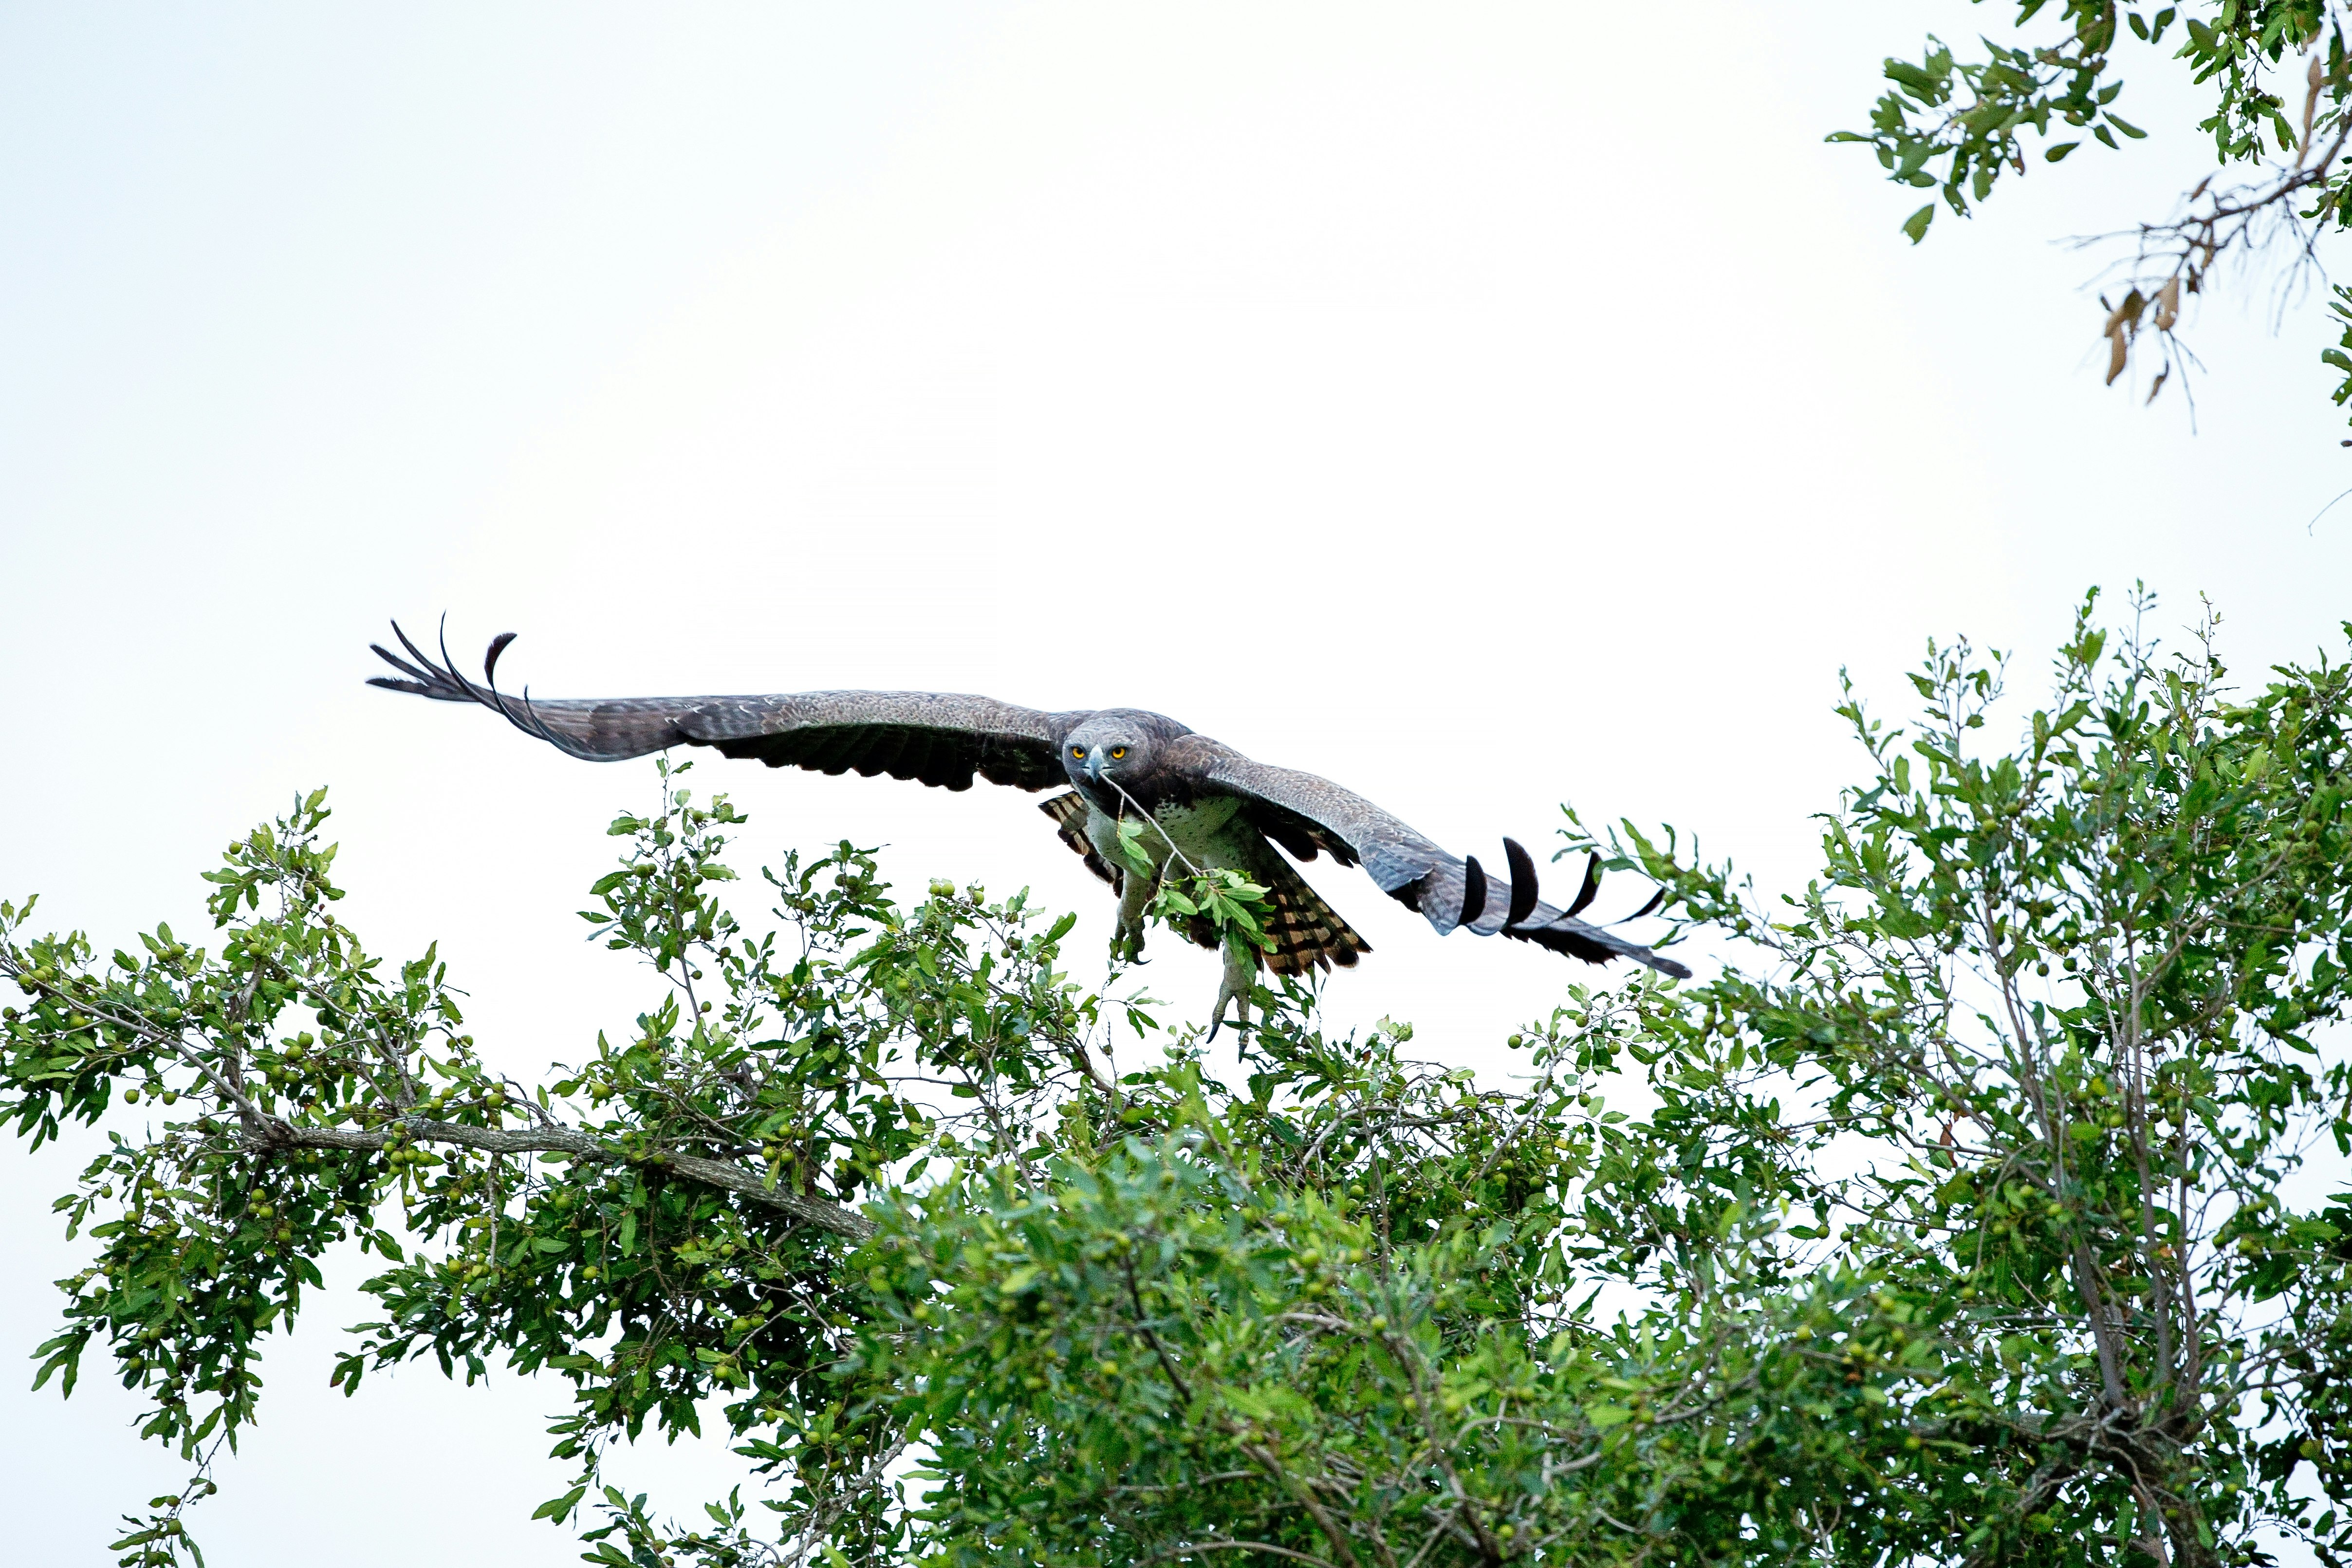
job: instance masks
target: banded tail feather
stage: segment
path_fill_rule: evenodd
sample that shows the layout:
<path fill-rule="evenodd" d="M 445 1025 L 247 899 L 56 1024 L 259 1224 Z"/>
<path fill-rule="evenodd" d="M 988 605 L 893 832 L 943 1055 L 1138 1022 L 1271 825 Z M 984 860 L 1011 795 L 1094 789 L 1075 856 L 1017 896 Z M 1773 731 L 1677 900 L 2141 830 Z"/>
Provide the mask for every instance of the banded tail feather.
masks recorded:
<path fill-rule="evenodd" d="M 1298 975 L 1312 968 L 1351 967 L 1372 948 L 1288 863 L 1269 856 L 1273 869 L 1253 873 L 1267 888 L 1267 901 L 1272 907 L 1271 930 L 1275 948 L 1261 955 L 1264 966 L 1276 975 Z"/>

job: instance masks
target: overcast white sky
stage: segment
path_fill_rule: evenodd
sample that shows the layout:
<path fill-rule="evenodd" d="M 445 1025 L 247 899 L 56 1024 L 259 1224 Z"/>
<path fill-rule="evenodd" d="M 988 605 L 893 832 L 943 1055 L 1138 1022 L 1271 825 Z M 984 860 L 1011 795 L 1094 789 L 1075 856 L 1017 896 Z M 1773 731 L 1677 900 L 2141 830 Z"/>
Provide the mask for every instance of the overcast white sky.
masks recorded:
<path fill-rule="evenodd" d="M 333 787 L 352 923 L 395 956 L 439 938 L 495 1059 L 530 1073 L 635 1011 L 639 979 L 578 939 L 580 893 L 605 863 L 604 821 L 650 792 L 649 767 L 585 768 L 474 715 L 364 688 L 385 619 L 448 616 L 457 652 L 519 630 L 506 669 L 548 695 L 898 685 L 976 691 L 1044 706 L 1139 706 L 1360 789 L 1459 850 L 1547 838 L 1558 807 L 1679 823 L 1779 884 L 1805 874 L 1808 823 L 1853 768 L 1830 713 L 1839 665 L 1891 699 L 1926 636 L 1959 631 L 2020 651 L 2028 689 L 2085 586 L 2149 580 L 2179 622 L 2210 592 L 2239 669 L 2313 652 L 2352 610 L 2352 504 L 2307 527 L 2352 474 L 2308 302 L 2272 335 L 2267 296 L 2242 288 L 2200 306 L 2201 419 L 2102 387 L 2090 262 L 2052 240 L 2155 214 L 2208 166 L 2185 132 L 2075 155 L 1915 252 L 1895 230 L 1916 200 L 1822 133 L 1865 119 L 1881 56 L 2004 19 L 1956 3 L 1620 6 L 1540 5 L 0 6 L 0 887 L 110 943 L 162 918 L 200 926 L 199 873 L 228 838 L 319 782 Z M 215 1564 L 575 1562 L 576 1545 L 527 1513 L 562 1481 L 541 1427 L 562 1393 L 501 1376 L 487 1396 L 412 1371 L 347 1404 L 323 1388 L 339 1327 L 365 1311 L 333 1292 L 273 1359 L 262 1424 L 200 1522 Z M 0 1182 L 0 1434 L 15 1561 L 101 1563 L 110 1518 L 176 1480 L 100 1366 L 68 1404 L 4 1369 L 55 1321 L 51 1280 L 79 1266 L 47 1208 L 72 1162 L 47 1150 Z M 1033 885 L 1108 934 L 1108 902 L 1023 795 L 710 768 L 752 815 L 745 862 L 844 837 L 885 844 L 895 874 Z M 1416 1018 L 1432 1053 L 1486 1062 L 1509 1025 L 1549 1008 L 1569 970 L 1517 944 L 1436 939 L 1356 876 L 1317 878 L 1380 951 L 1330 990 L 1343 1019 Z M 670 1453 L 623 1463 L 682 1503 L 726 1462 Z M 1160 942 L 1155 987 L 1205 1005 L 1213 964 Z M 2154 128 L 2191 118 L 2149 79 L 2118 106 Z"/>

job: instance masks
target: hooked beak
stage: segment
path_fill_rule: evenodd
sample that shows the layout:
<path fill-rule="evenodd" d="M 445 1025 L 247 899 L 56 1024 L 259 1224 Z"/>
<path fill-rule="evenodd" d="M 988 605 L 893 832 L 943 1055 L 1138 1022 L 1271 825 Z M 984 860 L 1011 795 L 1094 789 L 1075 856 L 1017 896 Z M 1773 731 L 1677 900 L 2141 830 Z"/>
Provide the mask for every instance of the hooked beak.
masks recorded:
<path fill-rule="evenodd" d="M 1085 765 L 1085 771 L 1090 780 L 1099 783 L 1102 776 L 1104 762 L 1104 752 L 1098 747 L 1091 751 Z"/>

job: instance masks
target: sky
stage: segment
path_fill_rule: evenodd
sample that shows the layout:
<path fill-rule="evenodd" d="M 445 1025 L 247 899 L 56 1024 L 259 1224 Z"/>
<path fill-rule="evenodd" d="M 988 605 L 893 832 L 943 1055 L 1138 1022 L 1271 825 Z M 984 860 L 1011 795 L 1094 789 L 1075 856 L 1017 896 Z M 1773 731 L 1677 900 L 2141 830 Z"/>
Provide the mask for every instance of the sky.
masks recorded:
<path fill-rule="evenodd" d="M 2139 60 L 2119 108 L 2155 133 L 2116 155 L 2093 145 L 1911 247 L 1896 227 L 1919 199 L 1824 133 L 1865 121 L 1882 57 L 2001 20 L 1953 3 L 1076 5 L 0 7 L 0 889 L 110 946 L 160 920 L 201 929 L 201 873 L 228 840 L 320 783 L 331 789 L 349 924 L 394 957 L 439 943 L 492 1061 L 533 1076 L 649 998 L 646 977 L 582 940 L 574 911 L 610 855 L 604 823 L 654 794 L 650 765 L 583 766 L 474 714 L 366 688 L 387 620 L 446 628 L 460 658 L 515 630 L 500 675 L 549 696 L 899 686 L 977 692 L 1046 708 L 1137 706 L 1360 790 L 1457 852 L 1548 842 L 1565 801 L 1594 821 L 1673 822 L 1773 889 L 1802 883 L 1819 811 L 1858 767 L 1832 714 L 1840 668 L 1892 716 L 1928 636 L 2016 650 L 2013 685 L 2030 696 L 2084 590 L 2157 589 L 2164 630 L 2211 598 L 2238 671 L 2338 647 L 2352 604 L 2352 504 L 2313 519 L 2352 480 L 2317 303 L 2235 274 L 2191 311 L 2199 404 L 2103 387 L 2095 254 L 2063 242 L 2159 214 L 2209 168 L 2192 99 Z M 345 1403 L 324 1384 L 363 1265 L 342 1257 L 295 1334 L 271 1352 L 261 1422 L 198 1521 L 215 1563 L 409 1563 L 419 1550 L 524 1566 L 575 1562 L 572 1537 L 527 1515 L 565 1484 L 541 1428 L 562 1390 L 503 1375 L 470 1392 L 415 1367 Z M 743 863 L 853 838 L 905 883 L 944 874 L 1079 910 L 1078 952 L 1108 938 L 1110 903 L 1017 790 L 944 791 L 707 764 L 693 776 L 749 812 Z M 1436 938 L 1355 873 L 1310 873 L 1377 952 L 1328 992 L 1343 1023 L 1412 1018 L 1427 1053 L 1500 1071 L 1497 1039 L 1555 1004 L 1571 970 L 1521 945 Z M 25 1386 L 0 1376 L 0 1439 L 20 1561 L 101 1563 L 111 1518 L 177 1481 L 98 1366 L 68 1403 Z M 0 1346 L 37 1344 L 83 1252 L 48 1210 L 89 1142 L 9 1159 L 0 1195 Z M 618 1475 L 684 1507 L 733 1465 L 715 1446 L 625 1456 Z M 1206 1009 L 1215 962 L 1161 940 L 1146 977 L 1157 994 Z"/>

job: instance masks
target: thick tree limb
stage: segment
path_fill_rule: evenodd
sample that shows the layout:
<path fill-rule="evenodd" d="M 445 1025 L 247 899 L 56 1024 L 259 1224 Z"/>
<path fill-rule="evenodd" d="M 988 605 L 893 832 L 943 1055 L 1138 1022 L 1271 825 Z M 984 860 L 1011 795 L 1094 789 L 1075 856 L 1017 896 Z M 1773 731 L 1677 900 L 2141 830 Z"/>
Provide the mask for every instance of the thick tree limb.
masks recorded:
<path fill-rule="evenodd" d="M 656 1166 L 784 1213 L 803 1223 L 861 1242 L 877 1229 L 872 1221 L 842 1205 L 769 1186 L 763 1176 L 726 1162 L 671 1152 L 633 1157 L 589 1134 L 552 1124 L 516 1129 L 490 1129 L 411 1116 L 377 1129 L 304 1126 L 267 1115 L 247 1122 L 247 1141 L 260 1147 L 380 1150 L 399 1142 L 443 1144 L 498 1155 L 556 1152 L 589 1160 Z"/>

